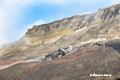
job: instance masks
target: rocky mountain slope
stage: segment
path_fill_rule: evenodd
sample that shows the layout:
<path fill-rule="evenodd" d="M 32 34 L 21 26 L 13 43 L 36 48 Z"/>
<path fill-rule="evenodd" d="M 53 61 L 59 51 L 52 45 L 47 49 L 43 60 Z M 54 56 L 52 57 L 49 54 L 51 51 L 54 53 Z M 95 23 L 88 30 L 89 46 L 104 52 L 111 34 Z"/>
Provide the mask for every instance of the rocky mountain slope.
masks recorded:
<path fill-rule="evenodd" d="M 96 73 L 97 74 L 103 73 L 108 74 L 112 74 L 112 77 L 104 77 L 98 80 L 114 80 L 114 78 L 119 78 L 120 73 L 118 73 L 120 64 L 119 59 L 120 61 L 120 54 L 118 52 L 111 48 L 95 47 L 89 47 L 81 50 L 81 49 L 73 54 L 71 54 L 68 56 L 62 57 L 53 61 L 49 62 L 41 63 L 27 63 L 14 65 L 14 66 L 7 69 L 1 70 L 0 73 L 0 78 L 3 80 L 96 80 L 99 78 L 95 77 L 91 77 L 88 75 Z M 16 73 L 16 77 L 15 75 Z"/>
<path fill-rule="evenodd" d="M 90 14 L 81 15 L 77 15 L 50 23 L 41 25 L 36 25 L 32 27 L 34 28 L 29 29 L 23 37 L 19 40 L 11 44 L 6 45 L 2 48 L 0 50 L 0 79 L 5 80 L 103 80 L 105 79 L 110 80 L 114 80 L 118 78 L 120 78 L 120 62 L 119 64 L 120 56 L 120 48 L 119 50 L 120 44 L 120 4 L 118 4 L 103 9 L 99 9 L 98 12 Z M 57 55 L 54 51 L 58 51 L 60 48 L 64 53 L 65 48 L 71 46 L 72 46 L 72 49 L 64 56 L 62 57 L 59 53 L 59 57 L 55 58 L 55 60 L 48 60 L 43 62 L 38 60 L 40 59 L 44 59 L 46 55 L 53 53 L 55 53 L 53 56 Z M 90 77 L 90 74 L 95 74 L 93 73 L 104 74 L 112 74 L 112 77 Z M 15 70 L 20 69 L 17 71 Z"/>

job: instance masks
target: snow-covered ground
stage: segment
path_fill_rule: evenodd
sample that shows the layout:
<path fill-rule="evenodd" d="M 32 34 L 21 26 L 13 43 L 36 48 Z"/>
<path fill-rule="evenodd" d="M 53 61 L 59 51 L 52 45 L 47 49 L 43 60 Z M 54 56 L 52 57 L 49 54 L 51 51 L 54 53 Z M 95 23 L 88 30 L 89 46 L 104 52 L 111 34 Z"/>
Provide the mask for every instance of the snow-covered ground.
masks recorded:
<path fill-rule="evenodd" d="M 84 28 L 79 29 L 74 32 L 77 33 L 87 28 L 88 27 L 84 27 Z"/>
<path fill-rule="evenodd" d="M 41 59 L 29 59 L 28 62 L 34 62 L 43 61 Z"/>
<path fill-rule="evenodd" d="M 95 42 L 102 41 L 106 41 L 108 39 L 104 38 L 97 38 L 99 39 L 94 39 L 87 41 L 79 43 L 81 44 L 85 44 Z"/>

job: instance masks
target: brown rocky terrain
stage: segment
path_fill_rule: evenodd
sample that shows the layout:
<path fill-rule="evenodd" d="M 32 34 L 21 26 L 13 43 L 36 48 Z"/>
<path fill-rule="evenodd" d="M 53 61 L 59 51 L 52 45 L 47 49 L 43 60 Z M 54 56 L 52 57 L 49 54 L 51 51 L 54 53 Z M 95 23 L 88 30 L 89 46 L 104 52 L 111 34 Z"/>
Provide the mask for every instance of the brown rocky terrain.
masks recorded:
<path fill-rule="evenodd" d="M 19 40 L 13 43 L 5 45 L 0 49 L 0 80 L 114 80 L 120 78 L 120 48 L 119 50 L 120 44 L 120 4 L 118 4 L 103 9 L 99 9 L 98 12 L 90 14 L 81 15 L 77 15 L 50 23 L 41 25 L 36 25 L 32 27 L 34 28 L 28 29 L 28 30 L 25 35 Z M 68 54 L 62 57 L 58 58 L 54 60 L 46 61 L 31 61 L 28 59 L 39 59 L 44 58 L 46 54 L 52 53 L 59 50 L 60 49 L 68 47 L 68 46 L 72 46 L 73 48 Z M 90 74 L 95 74 L 93 73 L 100 74 L 112 74 L 112 76 L 110 77 L 90 77 Z"/>
<path fill-rule="evenodd" d="M 43 62 L 28 63 L 24 63 L 18 64 L 6 69 L 0 71 L 0 79 L 3 80 L 97 80 L 97 78 L 95 77 L 90 77 L 90 74 L 94 74 L 94 73 L 98 74 L 102 73 L 107 74 L 112 74 L 112 77 L 102 77 L 103 79 L 99 79 L 100 80 L 106 79 L 104 80 L 114 80 L 118 78 L 119 78 L 120 72 L 119 74 L 120 67 L 119 69 L 120 64 L 119 59 L 120 61 L 120 54 L 115 50 L 109 47 L 105 48 L 106 47 L 98 47 L 94 46 L 96 47 L 89 47 L 82 49 L 76 50 L 78 51 L 74 53 L 67 56 L 62 57 L 57 59 L 53 61 Z"/>

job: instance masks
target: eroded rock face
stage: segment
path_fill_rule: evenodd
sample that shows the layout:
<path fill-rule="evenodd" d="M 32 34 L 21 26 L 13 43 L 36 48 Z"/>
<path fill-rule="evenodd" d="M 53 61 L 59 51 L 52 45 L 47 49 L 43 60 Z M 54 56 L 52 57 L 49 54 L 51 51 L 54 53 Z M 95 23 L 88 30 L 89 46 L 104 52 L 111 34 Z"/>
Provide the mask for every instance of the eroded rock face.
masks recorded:
<path fill-rule="evenodd" d="M 92 38 L 99 37 L 107 37 L 109 39 L 113 38 L 120 37 L 120 34 L 118 33 L 120 25 L 119 23 L 120 15 L 120 4 L 116 4 L 118 5 L 114 5 L 110 7 L 103 9 L 99 9 L 99 11 L 95 13 L 83 15 L 76 15 L 69 18 L 65 18 L 61 20 L 56 21 L 48 24 L 46 24 L 35 26 L 27 31 L 26 35 L 29 40 L 30 38 L 31 42 L 33 38 L 33 42 L 35 38 L 36 42 L 37 41 L 44 38 L 42 38 L 42 37 L 48 34 L 54 34 L 56 35 L 48 35 L 47 37 L 49 36 L 49 40 L 51 38 L 50 36 L 55 37 L 56 37 L 57 34 L 60 34 L 60 32 L 66 30 L 70 30 L 70 33 L 67 34 L 67 36 L 73 34 L 74 31 L 79 29 L 82 28 L 87 27 L 87 29 L 83 30 L 83 33 L 78 35 L 80 36 L 78 37 L 82 36 L 83 38 L 83 40 L 90 39 L 91 36 Z M 53 43 L 57 41 L 64 36 L 68 32 L 66 31 L 65 31 L 66 33 L 62 35 L 57 40 L 53 41 Z M 113 30 L 116 35 L 115 37 L 113 34 Z M 42 43 L 37 43 L 40 44 Z"/>

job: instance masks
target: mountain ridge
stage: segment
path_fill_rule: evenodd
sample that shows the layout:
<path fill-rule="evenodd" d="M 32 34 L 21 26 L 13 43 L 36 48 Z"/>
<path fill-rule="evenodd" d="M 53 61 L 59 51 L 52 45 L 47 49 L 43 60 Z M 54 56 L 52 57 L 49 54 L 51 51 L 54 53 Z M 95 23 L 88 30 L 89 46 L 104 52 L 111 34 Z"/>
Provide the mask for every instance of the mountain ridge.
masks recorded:
<path fill-rule="evenodd" d="M 44 46 L 48 47 L 49 45 L 53 45 L 57 48 L 52 49 L 54 50 L 50 49 L 51 51 L 56 50 L 60 48 L 68 46 L 74 44 L 80 44 L 81 42 L 85 42 L 94 39 L 104 38 L 108 39 L 105 41 L 109 41 L 115 39 L 119 39 L 120 35 L 118 32 L 119 32 L 119 14 L 119 10 L 120 4 L 118 4 L 102 9 L 98 10 L 98 12 L 90 14 L 81 15 L 77 15 L 67 18 L 50 23 L 36 26 L 33 26 L 33 28 L 29 29 L 23 37 L 19 40 L 12 44 L 12 49 L 11 48 L 11 46 L 9 47 L 7 51 L 10 51 L 10 52 L 7 52 L 3 50 L 0 51 L 4 51 L 0 53 L 0 54 L 4 55 L 5 54 L 11 53 L 11 50 L 16 49 L 18 51 L 27 53 L 26 52 L 26 50 L 32 49 L 32 48 L 39 47 L 37 48 L 41 47 L 45 48 Z M 115 33 L 116 35 L 115 37 L 112 33 Z M 47 54 L 49 51 L 46 53 L 46 51 L 41 52 L 43 53 L 44 52 Z M 38 54 L 38 53 L 39 52 L 35 53 Z M 77 33 L 75 32 L 78 31 Z M 60 45 L 62 46 L 57 46 Z M 30 53 L 32 54 L 31 51 Z M 74 42 L 75 41 L 77 42 Z"/>

